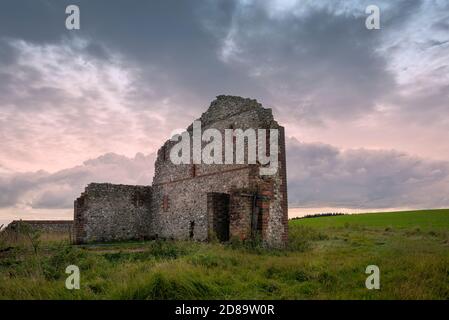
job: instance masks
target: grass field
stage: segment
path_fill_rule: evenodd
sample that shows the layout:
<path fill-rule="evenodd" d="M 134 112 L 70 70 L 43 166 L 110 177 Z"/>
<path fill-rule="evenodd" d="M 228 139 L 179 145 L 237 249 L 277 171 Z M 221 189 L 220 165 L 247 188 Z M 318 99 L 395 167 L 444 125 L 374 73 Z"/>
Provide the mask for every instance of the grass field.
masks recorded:
<path fill-rule="evenodd" d="M 0 299 L 449 299 L 449 210 L 430 210 L 425 211 L 386 213 L 314 218 L 290 221 L 290 243 L 288 248 L 283 250 L 267 250 L 255 243 L 242 243 L 234 241 L 228 244 L 160 241 L 141 242 L 79 247 L 69 245 L 67 240 L 50 237 L 43 239 L 36 253 L 24 238 L 14 242 L 8 239 L 0 240 Z M 81 289 L 70 291 L 65 288 L 65 267 L 72 264 L 79 266 L 81 273 Z M 380 267 L 381 290 L 369 290 L 365 289 L 366 267 L 373 264 Z"/>
<path fill-rule="evenodd" d="M 373 213 L 359 214 L 325 217 L 306 219 L 301 219 L 300 225 L 320 228 L 337 227 L 342 227 L 348 224 L 355 226 L 381 227 L 382 228 L 389 227 L 401 229 L 412 228 L 419 228 L 423 230 L 449 230 L 449 209 L 442 209 L 440 210 L 424 210 L 416 211 L 390 212 Z"/>

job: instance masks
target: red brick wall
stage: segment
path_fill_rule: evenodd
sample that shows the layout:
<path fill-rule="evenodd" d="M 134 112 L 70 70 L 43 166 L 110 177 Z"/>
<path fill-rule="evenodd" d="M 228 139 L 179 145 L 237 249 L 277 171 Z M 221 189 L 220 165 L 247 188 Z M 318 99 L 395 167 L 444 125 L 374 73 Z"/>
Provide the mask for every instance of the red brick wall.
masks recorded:
<path fill-rule="evenodd" d="M 230 232 L 231 238 L 236 237 L 242 240 L 248 239 L 251 235 L 251 214 L 253 206 L 253 199 L 250 195 L 251 193 L 246 190 L 239 190 L 241 189 L 232 191 L 230 198 Z"/>
<path fill-rule="evenodd" d="M 287 183 L 286 157 L 285 132 L 284 127 L 280 127 L 279 146 L 279 153 L 280 175 L 281 179 L 280 192 L 282 197 L 281 201 L 281 205 L 283 212 L 282 222 L 284 226 L 284 232 L 282 236 L 282 241 L 286 244 L 288 241 L 288 206 Z"/>

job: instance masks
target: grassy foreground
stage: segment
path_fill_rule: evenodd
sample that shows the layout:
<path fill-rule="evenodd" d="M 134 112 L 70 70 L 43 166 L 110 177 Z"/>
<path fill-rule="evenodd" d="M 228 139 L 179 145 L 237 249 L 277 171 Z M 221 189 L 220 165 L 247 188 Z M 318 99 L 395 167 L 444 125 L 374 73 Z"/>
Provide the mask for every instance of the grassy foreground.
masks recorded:
<path fill-rule="evenodd" d="M 27 239 L 0 239 L 0 299 L 449 299 L 449 209 L 426 211 L 370 214 L 360 215 L 312 218 L 290 221 L 290 246 L 284 250 L 267 250 L 254 243 L 245 244 L 234 242 L 230 244 L 158 241 L 79 247 L 69 245 L 68 240 L 52 237 L 43 238 L 37 250 L 28 244 Z M 65 268 L 72 264 L 79 266 L 81 273 L 81 290 L 71 290 L 65 289 Z M 373 264 L 379 266 L 381 290 L 369 290 L 365 289 L 365 267 Z"/>

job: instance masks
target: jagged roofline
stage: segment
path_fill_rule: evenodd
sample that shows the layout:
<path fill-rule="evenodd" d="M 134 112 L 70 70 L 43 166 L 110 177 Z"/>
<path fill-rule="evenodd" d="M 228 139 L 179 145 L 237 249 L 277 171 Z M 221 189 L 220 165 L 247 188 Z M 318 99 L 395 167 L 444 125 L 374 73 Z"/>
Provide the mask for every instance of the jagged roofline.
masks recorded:
<path fill-rule="evenodd" d="M 218 95 L 215 100 L 211 102 L 209 107 L 206 112 L 202 113 L 201 117 L 195 120 L 200 120 L 204 128 L 213 123 L 251 110 L 258 109 L 262 111 L 269 111 L 271 115 L 271 121 L 273 125 L 278 126 L 279 125 L 272 115 L 272 108 L 265 108 L 255 99 L 248 98 L 244 98 L 239 96 L 225 95 Z M 159 152 L 170 143 L 170 139 L 167 139 L 159 149 L 157 154 L 159 155 Z M 187 127 L 186 131 L 192 132 L 193 127 L 193 123 Z M 219 117 L 213 116 L 220 112 L 221 116 Z M 229 109 L 223 110 L 224 105 Z M 207 118 L 213 118 L 212 120 Z"/>
<path fill-rule="evenodd" d="M 116 186 L 123 187 L 141 187 L 145 188 L 149 186 L 145 185 L 139 185 L 123 184 L 117 183 L 119 184 L 112 183 L 106 182 L 108 183 L 96 182 L 91 182 L 86 186 L 85 190 L 91 187 L 102 186 L 113 186 L 118 187 Z"/>
<path fill-rule="evenodd" d="M 225 119 L 239 114 L 248 111 L 258 109 L 262 111 L 268 111 L 272 112 L 270 108 L 264 108 L 256 99 L 244 98 L 239 96 L 223 95 L 218 95 L 216 99 L 212 101 L 207 111 L 203 113 L 199 119 L 204 127 L 211 123 Z M 271 121 L 274 120 L 271 114 Z M 189 125 L 188 131 L 191 127 Z"/>
<path fill-rule="evenodd" d="M 240 113 L 246 111 L 254 109 L 264 109 L 260 103 L 255 99 L 245 98 L 237 96 L 223 95 L 218 95 L 216 99 L 212 101 L 207 111 L 203 113 L 199 120 L 206 120 L 209 115 L 212 115 L 217 112 L 221 112 L 221 117 L 214 117 L 214 121 L 222 120 L 226 118 Z M 228 107 L 224 110 L 224 106 Z"/>

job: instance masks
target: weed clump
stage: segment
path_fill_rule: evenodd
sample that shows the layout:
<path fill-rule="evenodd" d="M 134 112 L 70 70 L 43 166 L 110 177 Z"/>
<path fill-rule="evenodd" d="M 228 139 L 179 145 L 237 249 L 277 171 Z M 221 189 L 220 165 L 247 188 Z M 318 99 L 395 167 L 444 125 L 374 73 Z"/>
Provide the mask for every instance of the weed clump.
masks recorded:
<path fill-rule="evenodd" d="M 288 249 L 292 251 L 304 252 L 310 249 L 314 241 L 323 241 L 329 239 L 328 235 L 315 229 L 310 227 L 301 226 L 297 226 L 293 229 L 290 229 L 289 234 L 289 238 Z"/>
<path fill-rule="evenodd" d="M 138 279 L 127 288 L 117 294 L 119 299 L 154 300 L 178 300 L 209 299 L 217 294 L 217 288 L 211 283 L 202 278 L 202 275 L 197 272 L 173 272 L 173 270 L 158 270 L 144 279 Z"/>

